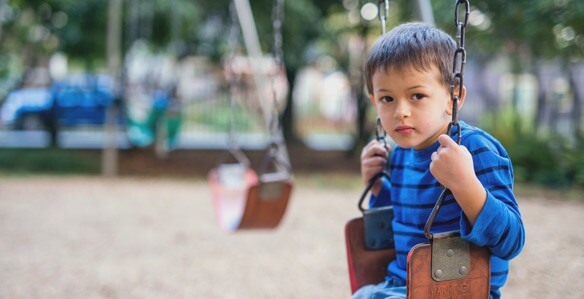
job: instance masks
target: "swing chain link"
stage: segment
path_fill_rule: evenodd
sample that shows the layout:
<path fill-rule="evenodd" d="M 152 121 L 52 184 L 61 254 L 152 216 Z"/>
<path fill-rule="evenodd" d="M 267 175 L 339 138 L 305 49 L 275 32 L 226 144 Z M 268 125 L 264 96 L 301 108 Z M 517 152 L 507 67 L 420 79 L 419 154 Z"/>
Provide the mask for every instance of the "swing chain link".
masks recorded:
<path fill-rule="evenodd" d="M 460 146 L 461 142 L 461 127 L 458 121 L 458 107 L 463 88 L 463 79 L 464 65 L 466 62 L 466 51 L 464 47 L 464 41 L 465 31 L 470 11 L 470 7 L 469 0 L 457 0 L 454 11 L 454 15 L 456 30 L 456 37 L 457 49 L 455 50 L 453 62 L 453 71 L 450 89 L 450 94 L 452 101 L 452 120 L 448 126 L 448 134 L 450 134 L 451 128 L 455 126 L 457 127 L 457 134 L 456 141 Z M 439 210 L 447 197 L 453 195 L 450 189 L 445 188 L 441 193 L 425 225 L 424 230 L 425 235 L 429 240 L 433 240 L 433 235 L 430 230 Z M 460 5 L 464 3 L 464 19 L 460 20 L 459 15 Z M 457 83 L 458 85 L 458 95 L 454 93 Z"/>
<path fill-rule="evenodd" d="M 272 11 L 272 16 L 274 40 L 273 51 L 274 58 L 279 68 L 281 68 L 283 64 L 283 45 L 282 28 L 284 20 L 284 0 L 274 0 L 274 5 Z"/>
<path fill-rule="evenodd" d="M 235 118 L 236 116 L 234 111 L 236 107 L 235 106 L 234 94 L 236 94 L 238 81 L 235 74 L 234 65 L 238 49 L 239 33 L 239 22 L 234 2 L 231 3 L 229 8 L 231 23 L 228 41 L 229 57 L 225 67 L 227 67 L 226 71 L 229 77 L 228 80 L 228 87 L 230 95 L 229 97 L 230 105 L 229 131 L 228 142 L 228 147 L 231 151 L 235 151 L 236 147 L 235 136 Z"/>
<path fill-rule="evenodd" d="M 453 103 L 452 120 L 448 127 L 448 134 L 453 126 L 457 127 L 457 135 L 456 140 L 459 145 L 461 142 L 461 128 L 458 122 L 458 105 L 463 92 L 464 80 L 463 74 L 466 61 L 465 38 L 465 31 L 470 11 L 470 5 L 468 0 L 457 0 L 454 11 L 454 21 L 456 28 L 456 40 L 457 48 L 454 53 L 453 64 L 453 71 L 450 88 L 450 95 Z M 463 20 L 459 19 L 460 4 L 463 4 L 464 14 Z M 458 93 L 455 95 L 455 88 L 458 87 Z"/>
<path fill-rule="evenodd" d="M 389 13 L 389 0 L 379 0 L 378 3 L 378 17 L 381 23 L 381 29 L 382 35 L 386 33 L 386 26 L 387 20 Z"/>
<path fill-rule="evenodd" d="M 281 134 L 282 130 L 279 112 L 277 102 L 277 95 L 274 80 L 274 76 L 278 76 L 284 69 L 283 50 L 283 37 L 282 30 L 284 22 L 284 8 L 285 0 L 274 0 L 272 10 L 273 42 L 272 54 L 276 65 L 275 71 L 271 80 L 273 101 L 271 117 L 269 121 L 270 139 L 269 149 L 260 166 L 259 174 L 265 174 L 268 170 L 270 161 L 276 169 L 290 174 L 292 170 L 290 162 L 287 156 L 281 156 L 282 148 L 285 148 L 285 140 L 283 135 Z"/>
<path fill-rule="evenodd" d="M 382 35 L 386 33 L 386 24 L 387 18 L 389 14 L 389 0 L 378 0 L 378 17 L 381 23 L 381 31 Z M 381 123 L 379 115 L 376 120 L 376 137 L 377 141 L 381 143 L 385 147 L 387 146 L 387 142 L 386 138 L 387 134 L 383 127 Z"/>
<path fill-rule="evenodd" d="M 282 30 L 284 14 L 284 0 L 274 0 L 272 11 L 272 20 L 274 40 L 273 49 L 272 51 L 276 65 L 276 69 L 273 75 L 276 76 L 283 70 L 283 41 Z M 276 140 L 275 136 L 278 136 L 278 133 L 281 129 L 279 118 L 279 113 L 277 105 L 277 94 L 274 85 L 273 78 L 272 81 L 272 91 L 273 95 L 272 116 L 269 122 L 269 129 L 271 132 L 272 139 L 271 143 L 278 145 L 283 143 L 283 140 Z"/>

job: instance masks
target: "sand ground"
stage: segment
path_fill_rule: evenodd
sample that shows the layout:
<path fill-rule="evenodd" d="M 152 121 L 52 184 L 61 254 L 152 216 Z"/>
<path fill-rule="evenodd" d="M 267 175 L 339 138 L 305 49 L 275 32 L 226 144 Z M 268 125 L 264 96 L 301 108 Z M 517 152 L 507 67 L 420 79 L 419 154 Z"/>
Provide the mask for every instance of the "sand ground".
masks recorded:
<path fill-rule="evenodd" d="M 17 178 L 3 177 L 0 181 L 0 299 L 19 298 L 350 298 L 343 233 L 344 222 L 359 214 L 355 204 L 361 189 L 349 186 L 330 186 L 324 178 L 317 184 L 301 181 L 297 182 L 287 213 L 279 228 L 271 231 L 250 231 L 232 234 L 221 231 L 216 223 L 209 189 L 204 181 L 143 178 L 122 178 L 111 180 L 93 177 L 39 177 Z M 536 195 L 518 198 L 527 232 L 526 245 L 521 255 L 512 261 L 509 280 L 503 291 L 505 298 L 584 298 L 584 290 L 579 284 L 584 276 L 584 201 L 560 201 Z"/>

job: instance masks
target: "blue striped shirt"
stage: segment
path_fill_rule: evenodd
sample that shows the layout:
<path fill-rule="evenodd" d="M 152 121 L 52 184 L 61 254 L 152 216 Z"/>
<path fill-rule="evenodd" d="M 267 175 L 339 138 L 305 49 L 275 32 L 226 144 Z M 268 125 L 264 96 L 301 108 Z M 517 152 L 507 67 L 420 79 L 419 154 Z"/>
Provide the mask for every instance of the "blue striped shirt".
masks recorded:
<path fill-rule="evenodd" d="M 507 153 L 500 143 L 486 132 L 461 122 L 462 134 L 461 144 L 469 150 L 473 158 L 475 173 L 487 192 L 486 202 L 474 225 L 470 225 L 457 202 L 451 195 L 446 198 L 432 226 L 432 233 L 459 230 L 463 238 L 479 246 L 487 247 L 491 252 L 491 297 L 500 298 L 500 289 L 506 282 L 509 266 L 509 260 L 518 255 L 524 244 L 525 233 L 520 213 L 513 191 L 513 172 L 512 165 Z M 382 189 L 377 196 L 371 196 L 370 207 L 377 207 L 393 204 L 395 217 L 393 223 L 394 235 L 397 258 L 388 265 L 388 280 L 392 275 L 406 281 L 406 260 L 409 250 L 418 243 L 429 243 L 424 234 L 424 226 L 433 207 L 443 188 L 432 175 L 429 169 L 432 154 L 440 146 L 438 142 L 423 150 L 406 149 L 397 147 L 392 150 L 390 160 L 390 181 L 384 179 Z"/>

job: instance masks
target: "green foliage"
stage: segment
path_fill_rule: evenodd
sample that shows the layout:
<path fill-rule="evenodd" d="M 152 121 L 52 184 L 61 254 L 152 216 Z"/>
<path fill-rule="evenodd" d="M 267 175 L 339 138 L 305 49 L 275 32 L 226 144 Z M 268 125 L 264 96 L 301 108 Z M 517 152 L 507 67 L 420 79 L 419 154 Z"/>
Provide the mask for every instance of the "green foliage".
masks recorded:
<path fill-rule="evenodd" d="M 7 174 L 78 174 L 99 174 L 100 170 L 100 160 L 94 158 L 90 155 L 85 155 L 67 150 L 59 149 L 0 149 L 0 173 Z"/>
<path fill-rule="evenodd" d="M 467 47 L 474 55 L 490 56 L 500 54 L 510 55 L 515 58 L 514 69 L 527 69 L 535 59 L 560 57 L 566 59 L 576 59 L 584 57 L 584 18 L 581 17 L 584 12 L 584 1 L 576 0 L 518 0 L 514 1 L 502 0 L 493 0 L 489 1 L 471 1 L 471 10 L 478 9 L 481 13 L 480 17 L 485 17 L 489 26 L 475 26 L 471 24 L 480 14 L 470 14 L 475 17 L 470 24 L 467 28 Z M 454 1 L 431 1 L 438 27 L 443 28 L 452 34 L 454 33 Z"/>
<path fill-rule="evenodd" d="M 189 122 L 199 123 L 204 125 L 214 131 L 224 131 L 229 130 L 231 119 L 233 116 L 233 124 L 235 132 L 246 132 L 253 129 L 254 121 L 246 110 L 240 108 L 236 109 L 232 112 L 229 106 L 220 106 L 213 108 L 212 113 L 208 112 L 212 110 L 204 109 L 200 109 L 186 116 Z"/>
<path fill-rule="evenodd" d="M 584 187 L 584 149 L 581 144 L 573 144 L 561 136 L 538 134 L 529 123 L 511 110 L 504 110 L 485 117 L 481 122 L 481 127 L 499 140 L 507 150 L 514 165 L 515 177 L 517 181 L 542 184 L 555 188 Z"/>

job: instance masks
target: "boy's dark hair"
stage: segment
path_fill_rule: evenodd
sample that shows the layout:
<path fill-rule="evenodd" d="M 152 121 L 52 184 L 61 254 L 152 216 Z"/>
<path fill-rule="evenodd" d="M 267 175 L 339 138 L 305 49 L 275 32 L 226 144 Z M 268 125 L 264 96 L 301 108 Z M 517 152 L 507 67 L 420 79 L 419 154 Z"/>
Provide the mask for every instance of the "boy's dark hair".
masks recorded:
<path fill-rule="evenodd" d="M 379 38 L 374 44 L 370 51 L 365 64 L 365 74 L 368 92 L 373 95 L 372 77 L 375 72 L 382 68 L 386 71 L 390 69 L 401 71 L 409 67 L 412 67 L 419 71 L 426 71 L 430 70 L 432 66 L 436 66 L 440 73 L 440 79 L 445 85 L 450 86 L 452 78 L 453 58 L 456 48 L 456 44 L 452 38 L 442 30 L 426 24 L 420 23 L 407 23 L 398 26 Z"/>

